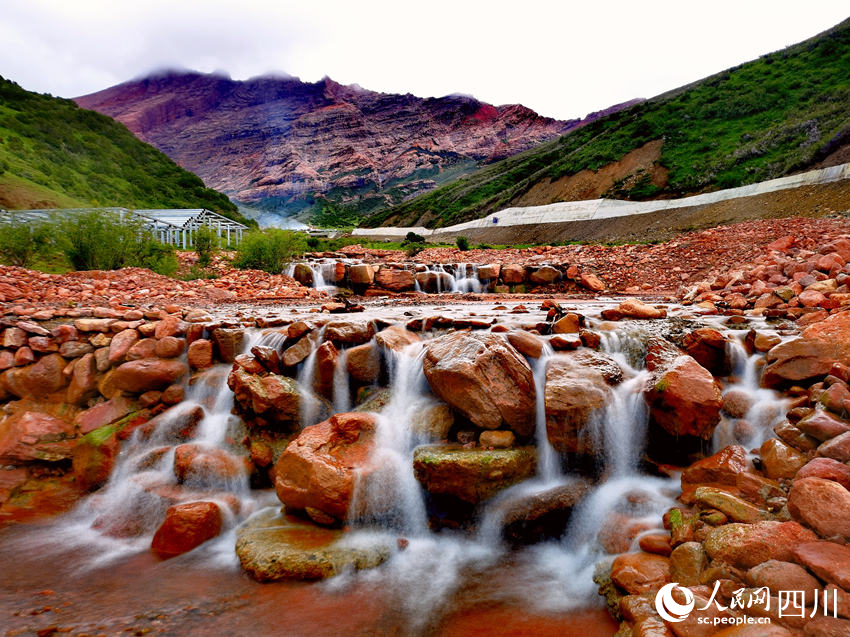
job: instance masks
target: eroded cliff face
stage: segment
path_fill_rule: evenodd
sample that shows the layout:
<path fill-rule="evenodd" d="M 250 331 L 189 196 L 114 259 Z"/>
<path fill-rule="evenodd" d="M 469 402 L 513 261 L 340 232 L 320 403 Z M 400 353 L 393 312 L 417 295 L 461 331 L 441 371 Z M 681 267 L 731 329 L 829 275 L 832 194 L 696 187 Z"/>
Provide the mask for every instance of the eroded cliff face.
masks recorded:
<path fill-rule="evenodd" d="M 286 77 L 264 77 L 238 82 L 221 76 L 190 73 L 170 73 L 129 82 L 75 100 L 79 105 L 118 119 L 140 138 L 160 149 L 182 166 L 199 175 L 207 185 L 226 193 L 234 200 L 262 208 L 292 213 L 311 207 L 318 197 L 368 210 L 386 203 L 394 203 L 444 182 L 480 163 L 503 158 L 558 136 L 580 124 L 582 120 L 560 121 L 544 117 L 521 105 L 493 106 L 466 96 L 455 95 L 439 98 L 385 94 L 337 83 L 327 78 L 313 84 Z"/>

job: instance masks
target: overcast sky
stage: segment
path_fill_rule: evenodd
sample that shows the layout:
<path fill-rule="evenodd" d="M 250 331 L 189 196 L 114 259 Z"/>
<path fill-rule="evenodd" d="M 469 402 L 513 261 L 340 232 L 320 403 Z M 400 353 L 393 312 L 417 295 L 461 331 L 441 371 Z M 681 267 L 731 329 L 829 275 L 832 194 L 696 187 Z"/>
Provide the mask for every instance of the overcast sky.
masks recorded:
<path fill-rule="evenodd" d="M 569 119 L 636 97 L 649 97 L 809 37 L 849 17 L 848 0 L 772 0 L 569 1 L 474 2 L 466 0 L 323 1 L 251 0 L 147 0 L 133 3 L 110 0 L 0 0 L 0 74 L 31 90 L 69 97 L 90 93 L 164 67 L 227 72 L 236 80 L 277 71 L 313 82 L 327 75 L 340 82 L 379 91 L 430 96 L 465 93 L 494 104 L 522 103 L 545 115 Z"/>

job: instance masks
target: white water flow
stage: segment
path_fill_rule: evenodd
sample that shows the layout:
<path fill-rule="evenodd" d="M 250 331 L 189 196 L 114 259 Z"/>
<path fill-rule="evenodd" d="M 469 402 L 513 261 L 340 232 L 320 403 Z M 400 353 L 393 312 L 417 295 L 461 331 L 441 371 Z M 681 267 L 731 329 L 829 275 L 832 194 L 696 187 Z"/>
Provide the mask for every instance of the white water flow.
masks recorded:
<path fill-rule="evenodd" d="M 535 391 L 535 441 L 537 448 L 537 478 L 545 484 L 557 482 L 562 473 L 560 457 L 549 441 L 546 423 L 545 400 L 545 389 L 547 364 L 554 351 L 548 343 L 544 343 L 540 356 L 532 364 L 533 376 Z"/>
<path fill-rule="evenodd" d="M 422 492 L 413 472 L 413 451 L 416 445 L 426 441 L 423 436 L 414 434 L 414 418 L 437 403 L 431 394 L 422 368 L 426 349 L 422 343 L 414 343 L 399 351 L 389 350 L 391 386 L 389 401 L 377 416 L 375 446 L 370 464 L 360 472 L 352 502 L 352 519 L 361 524 L 377 525 L 413 536 L 421 536 L 428 533 L 427 519 Z"/>
<path fill-rule="evenodd" d="M 338 413 L 352 411 L 351 398 L 348 369 L 347 368 L 348 349 L 340 349 L 338 359 L 334 370 L 333 385 L 333 409 L 334 413 Z"/>
<path fill-rule="evenodd" d="M 481 293 L 483 288 L 478 276 L 478 268 L 477 264 L 458 263 L 456 267 L 454 289 L 451 291 L 461 293 Z"/>
<path fill-rule="evenodd" d="M 310 261 L 300 262 L 310 268 L 312 275 L 312 288 L 327 291 L 332 291 L 336 290 L 336 261 L 322 261 L 318 262 Z M 291 263 L 285 268 L 284 273 L 293 278 L 297 263 Z"/>
<path fill-rule="evenodd" d="M 322 401 L 315 392 L 316 361 L 318 348 L 323 344 L 325 326 L 322 326 L 316 333 L 314 338 L 312 332 L 303 338 L 312 338 L 311 353 L 299 365 L 297 375 L 297 382 L 299 386 L 299 408 L 301 429 L 321 421 L 324 413 Z"/>
<path fill-rule="evenodd" d="M 773 427 L 781 422 L 787 409 L 788 400 L 775 391 L 760 386 L 761 374 L 761 365 L 764 361 L 764 355 L 759 353 L 749 354 L 737 334 L 732 334 L 727 343 L 727 350 L 731 363 L 732 372 L 729 383 L 723 392 L 725 400 L 735 404 L 734 415 L 725 414 L 722 422 L 715 430 L 713 438 L 713 450 L 717 451 L 731 444 L 740 444 L 749 450 L 758 447 L 768 438 L 775 437 Z"/>
<path fill-rule="evenodd" d="M 164 519 L 167 508 L 174 504 L 201 500 L 217 502 L 224 516 L 225 532 L 203 548 L 207 557 L 226 564 L 236 563 L 232 548 L 232 532 L 238 520 L 256 509 L 258 502 L 250 490 L 247 473 L 243 471 L 221 471 L 222 463 L 232 462 L 238 467 L 237 448 L 230 449 L 226 438 L 236 432 L 239 422 L 232 414 L 233 394 L 226 385 L 230 365 L 218 365 L 199 374 L 188 389 L 185 400 L 151 422 L 155 427 L 141 426 L 124 444 L 108 481 L 98 492 L 87 498 L 62 521 L 67 531 L 65 535 L 82 548 L 98 546 L 96 557 L 89 563 L 92 567 L 128 554 L 149 549 L 153 534 Z M 175 448 L 181 445 L 191 445 L 199 454 L 212 453 L 193 463 L 180 481 L 175 473 Z M 273 341 L 275 332 L 265 334 L 252 330 L 245 333 L 242 351 L 247 352 L 255 345 Z"/>

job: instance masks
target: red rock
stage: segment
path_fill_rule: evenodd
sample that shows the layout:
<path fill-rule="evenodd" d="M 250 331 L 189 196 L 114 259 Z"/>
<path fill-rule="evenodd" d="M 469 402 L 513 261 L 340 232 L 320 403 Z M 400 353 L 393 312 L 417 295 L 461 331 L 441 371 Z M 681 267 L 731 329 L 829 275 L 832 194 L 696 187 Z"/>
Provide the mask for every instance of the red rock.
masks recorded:
<path fill-rule="evenodd" d="M 845 546 L 825 541 L 811 541 L 796 546 L 793 551 L 793 560 L 807 568 L 820 578 L 828 582 L 832 582 L 845 590 L 850 590 L 850 548 Z"/>
<path fill-rule="evenodd" d="M 343 344 L 354 345 L 368 342 L 375 334 L 375 329 L 374 322 L 370 321 L 355 321 L 340 320 L 326 323 L 324 335 L 326 340 L 332 341 L 337 345 Z"/>
<path fill-rule="evenodd" d="M 77 330 L 81 332 L 95 332 L 108 333 L 112 324 L 116 322 L 116 319 L 108 318 L 82 318 L 74 320 L 74 325 Z"/>
<path fill-rule="evenodd" d="M 825 320 L 807 327 L 800 337 L 780 344 L 770 350 L 767 354 L 768 365 L 764 369 L 763 382 L 771 387 L 794 382 L 806 381 L 826 375 L 835 363 L 850 364 L 850 312 L 841 312 L 831 316 Z"/>
<path fill-rule="evenodd" d="M 46 396 L 62 389 L 68 382 L 63 373 L 67 363 L 58 353 L 45 355 L 34 364 L 26 367 L 9 369 L 2 375 L 7 391 L 19 397 L 33 396 L 38 397 Z"/>
<path fill-rule="evenodd" d="M 660 555 L 668 558 L 671 553 L 671 539 L 669 535 L 657 533 L 641 536 L 639 542 L 639 548 L 645 552 Z"/>
<path fill-rule="evenodd" d="M 164 360 L 153 358 L 125 362 L 116 369 L 112 381 L 117 388 L 134 393 L 141 393 L 151 390 L 157 390 L 162 389 L 173 383 L 188 372 L 187 366 L 182 362 L 175 360 Z"/>
<path fill-rule="evenodd" d="M 507 284 L 520 284 L 524 283 L 526 278 L 525 269 L 523 266 L 516 264 L 508 264 L 501 267 L 501 277 L 503 282 Z"/>
<path fill-rule="evenodd" d="M 157 391 L 149 391 L 144 393 L 139 396 L 139 405 L 144 408 L 151 407 L 159 403 L 163 392 Z"/>
<path fill-rule="evenodd" d="M 833 415 L 823 410 L 816 410 L 811 414 L 796 423 L 797 428 L 806 434 L 820 441 L 825 441 L 831 439 L 844 433 L 850 432 L 850 425 Z"/>
<path fill-rule="evenodd" d="M 372 265 L 365 264 L 353 264 L 349 269 L 349 278 L 352 284 L 359 285 L 370 285 L 374 282 L 375 276 L 375 271 Z"/>
<path fill-rule="evenodd" d="M 707 369 L 715 376 L 722 376 L 728 374 L 730 369 L 726 348 L 727 340 L 719 331 L 711 328 L 700 328 L 687 334 L 683 341 L 683 346 L 686 352 L 691 356 L 701 365 Z"/>
<path fill-rule="evenodd" d="M 156 342 L 154 352 L 157 357 L 167 359 L 180 357 L 179 356 L 185 351 L 186 343 L 185 339 L 179 338 L 172 336 L 166 336 Z"/>
<path fill-rule="evenodd" d="M 643 553 L 627 553 L 616 557 L 612 565 L 611 579 L 616 585 L 630 594 L 638 595 L 654 593 L 665 584 L 670 582 L 670 564 L 668 559 L 662 556 Z"/>
<path fill-rule="evenodd" d="M 178 384 L 174 384 L 166 388 L 161 395 L 161 401 L 167 405 L 175 405 L 183 401 L 185 397 L 185 390 L 183 386 Z"/>
<path fill-rule="evenodd" d="M 111 474 L 120 450 L 120 444 L 117 433 L 113 432 L 104 439 L 95 432 L 92 436 L 84 436 L 73 450 L 72 469 L 76 485 L 83 490 L 88 491 L 98 488 L 107 482 Z"/>
<path fill-rule="evenodd" d="M 315 508 L 336 520 L 341 521 L 346 519 L 353 494 L 358 472 L 368 468 L 372 451 L 376 417 L 369 413 L 341 413 L 316 425 L 307 427 L 290 443 L 275 465 L 275 489 L 280 500 L 288 507 L 299 509 Z"/>
<path fill-rule="evenodd" d="M 835 481 L 814 477 L 795 480 L 788 497 L 788 508 L 793 518 L 812 528 L 822 537 L 847 542 L 850 538 L 850 492 Z"/>
<path fill-rule="evenodd" d="M 770 438 L 761 445 L 760 450 L 765 475 L 772 479 L 793 478 L 797 472 L 806 462 L 806 457 L 798 451 L 785 443 L 775 438 Z"/>
<path fill-rule="evenodd" d="M 409 271 L 385 267 L 381 267 L 374 278 L 375 284 L 385 289 L 398 292 L 415 289 L 415 280 L 413 274 Z"/>
<path fill-rule="evenodd" d="M 6 348 L 18 348 L 26 345 L 28 337 L 25 331 L 15 327 L 8 327 L 3 333 L 2 346 Z"/>
<path fill-rule="evenodd" d="M 778 596 L 780 591 L 805 591 L 807 601 L 813 599 L 814 591 L 819 591 L 821 584 L 803 568 L 797 564 L 790 562 L 774 560 L 769 560 L 750 569 L 746 575 L 746 582 L 752 587 L 767 587 L 774 596 Z"/>
<path fill-rule="evenodd" d="M 6 350 L 0 350 L 0 371 L 5 370 L 13 366 L 14 362 L 14 355 L 12 351 Z"/>
<path fill-rule="evenodd" d="M 578 281 L 581 286 L 595 292 L 603 292 L 607 287 L 604 281 L 594 274 L 589 272 L 583 272 L 579 277 Z"/>
<path fill-rule="evenodd" d="M 544 342 L 538 337 L 523 330 L 515 330 L 507 333 L 507 338 L 511 345 L 522 354 L 531 358 L 539 358 L 542 352 Z"/>
<path fill-rule="evenodd" d="M 71 458 L 74 442 L 70 439 L 74 437 L 73 426 L 59 419 L 44 413 L 29 411 L 24 411 L 5 418 L 0 424 L 0 464 L 17 464 L 35 461 L 54 462 Z"/>
<path fill-rule="evenodd" d="M 841 462 L 850 462 L 850 432 L 837 436 L 829 441 L 825 442 L 819 446 L 817 451 L 820 456 L 834 459 Z"/>
<path fill-rule="evenodd" d="M 228 377 L 228 385 L 234 393 L 235 400 L 242 409 L 257 415 L 261 415 L 276 422 L 290 423 L 299 421 L 301 399 L 299 389 L 296 381 L 288 377 L 272 374 L 262 377 L 250 373 L 236 365 Z"/>
<path fill-rule="evenodd" d="M 576 314 L 572 313 L 568 313 L 552 325 L 552 334 L 565 334 L 578 333 L 581 325 L 581 318 Z"/>
<path fill-rule="evenodd" d="M 530 283 L 538 285 L 548 285 L 558 280 L 561 276 L 561 272 L 556 268 L 546 265 L 533 270 L 530 274 L 528 279 Z"/>
<path fill-rule="evenodd" d="M 723 561 L 735 567 L 748 569 L 771 559 L 783 561 L 791 561 L 796 547 L 802 543 L 815 541 L 817 537 L 814 533 L 795 522 L 785 522 L 765 521 L 751 524 L 733 523 L 720 526 L 709 531 L 704 546 L 707 553 L 711 559 Z"/>
<path fill-rule="evenodd" d="M 379 332 L 375 336 L 375 340 L 379 346 L 396 351 L 400 351 L 408 346 L 421 341 L 421 337 L 414 333 L 409 331 L 403 325 L 393 325 Z"/>
<path fill-rule="evenodd" d="M 687 485 L 714 484 L 723 485 L 737 485 L 738 475 L 749 470 L 749 464 L 746 451 L 743 447 L 736 445 L 726 447 L 713 455 L 695 462 L 683 471 L 681 477 L 682 487 L 684 491 Z"/>
<path fill-rule="evenodd" d="M 815 477 L 835 481 L 846 489 L 850 489 L 850 467 L 843 463 L 830 458 L 820 457 L 811 460 L 797 472 L 795 477 L 799 480 L 804 478 Z"/>
<path fill-rule="evenodd" d="M 504 423 L 516 433 L 522 436 L 532 435 L 534 427 L 534 383 L 531 369 L 526 360 L 511 347 L 503 336 L 491 333 L 453 332 L 430 341 L 423 364 L 425 375 L 434 393 L 455 409 L 466 415 L 475 424 L 486 429 L 498 429 Z"/>
<path fill-rule="evenodd" d="M 316 351 L 315 380 L 317 391 L 321 394 L 327 396 L 332 396 L 335 371 L 340 357 L 339 352 L 332 342 L 329 341 L 322 344 Z"/>
<path fill-rule="evenodd" d="M 353 379 L 362 383 L 373 383 L 378 379 L 381 370 L 380 361 L 380 354 L 376 347 L 370 342 L 347 349 L 345 361 L 347 372 Z"/>
<path fill-rule="evenodd" d="M 31 348 L 27 346 L 23 346 L 15 351 L 13 359 L 13 366 L 19 367 L 29 365 L 36 361 L 35 355 Z"/>
<path fill-rule="evenodd" d="M 40 353 L 45 353 L 56 352 L 59 348 L 56 342 L 52 338 L 41 336 L 36 336 L 28 338 L 28 344 L 31 350 Z"/>
<path fill-rule="evenodd" d="M 79 427 L 81 433 L 86 434 L 105 425 L 113 423 L 123 418 L 135 410 L 136 406 L 133 402 L 126 398 L 119 396 L 104 402 L 100 403 L 89 409 L 81 412 L 76 416 L 74 421 L 75 425 Z"/>
<path fill-rule="evenodd" d="M 669 365 L 657 371 L 645 390 L 644 395 L 650 409 L 650 419 L 673 436 L 690 435 L 709 439 L 720 419 L 720 411 L 722 404 L 722 395 L 711 373 L 689 356 L 680 356 Z"/>
<path fill-rule="evenodd" d="M 223 449 L 198 443 L 186 443 L 175 448 L 173 470 L 178 481 L 193 484 L 208 485 L 233 483 L 248 475 L 245 459 L 235 456 Z"/>
<path fill-rule="evenodd" d="M 545 403 L 547 436 L 551 444 L 561 452 L 595 453 L 602 450 L 587 446 L 594 443 L 593 437 L 581 437 L 580 433 L 584 429 L 593 413 L 602 408 L 611 398 L 610 386 L 622 380 L 622 372 L 615 362 L 604 354 L 584 350 L 561 355 L 548 359 L 546 367 L 545 388 Z"/>
<path fill-rule="evenodd" d="M 205 369 L 213 365 L 213 345 L 211 341 L 204 339 L 197 339 L 189 345 L 187 356 L 189 365 L 193 369 Z"/>
<path fill-rule="evenodd" d="M 223 525 L 223 516 L 220 508 L 216 503 L 203 501 L 173 505 L 166 511 L 166 518 L 153 537 L 151 548 L 160 558 L 166 559 L 177 556 L 192 550 L 210 539 L 219 535 Z"/>
<path fill-rule="evenodd" d="M 145 338 L 138 341 L 131 346 L 125 355 L 126 360 L 130 361 L 156 357 L 155 356 L 156 339 L 152 338 Z"/>
<path fill-rule="evenodd" d="M 647 319 L 658 319 L 666 317 L 666 310 L 653 307 L 637 299 L 630 299 L 621 303 L 618 307 L 611 311 L 603 311 L 602 316 L 608 320 L 618 320 L 622 318 Z"/>
<path fill-rule="evenodd" d="M 241 352 L 244 335 L 244 331 L 240 329 L 235 329 L 215 328 L 211 334 L 211 339 L 215 347 L 218 360 L 227 363 L 232 363 L 237 355 Z"/>
<path fill-rule="evenodd" d="M 154 333 L 155 338 L 159 340 L 169 336 L 182 336 L 188 328 L 188 324 L 178 317 L 173 315 L 169 315 L 157 323 Z"/>
<path fill-rule="evenodd" d="M 125 329 L 114 336 L 111 341 L 109 347 L 109 354 L 108 359 L 110 364 L 114 365 L 123 361 L 131 347 L 137 343 L 138 339 L 138 332 L 134 329 Z"/>
<path fill-rule="evenodd" d="M 95 349 L 88 343 L 80 341 L 69 341 L 62 344 L 59 349 L 60 355 L 64 358 L 77 358 L 83 356 L 88 353 L 92 352 Z"/>

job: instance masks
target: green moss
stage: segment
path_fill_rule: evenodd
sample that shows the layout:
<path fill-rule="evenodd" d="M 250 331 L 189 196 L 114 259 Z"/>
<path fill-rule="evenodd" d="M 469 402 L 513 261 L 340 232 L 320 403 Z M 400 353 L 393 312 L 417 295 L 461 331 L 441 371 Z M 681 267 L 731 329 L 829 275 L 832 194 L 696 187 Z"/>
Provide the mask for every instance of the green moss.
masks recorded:
<path fill-rule="evenodd" d="M 94 430 L 83 436 L 83 441 L 92 446 L 98 447 L 102 445 L 113 435 L 118 432 L 121 427 L 118 423 L 106 425 Z"/>

